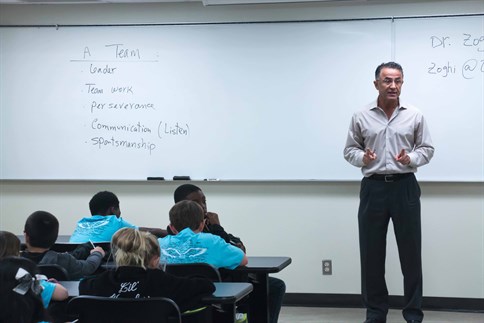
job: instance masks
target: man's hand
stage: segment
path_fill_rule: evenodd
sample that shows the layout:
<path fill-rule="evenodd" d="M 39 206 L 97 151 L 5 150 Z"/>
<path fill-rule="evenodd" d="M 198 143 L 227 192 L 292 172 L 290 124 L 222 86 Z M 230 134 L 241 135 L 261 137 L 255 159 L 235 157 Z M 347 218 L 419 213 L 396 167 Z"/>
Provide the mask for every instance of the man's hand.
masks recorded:
<path fill-rule="evenodd" d="M 209 212 L 206 213 L 206 218 L 208 223 L 206 223 L 212 225 L 215 224 L 220 225 L 220 221 L 217 213 Z"/>
<path fill-rule="evenodd" d="M 371 161 L 373 161 L 377 159 L 377 156 L 375 152 L 368 148 L 367 148 L 363 157 L 363 162 L 366 167 Z"/>
<path fill-rule="evenodd" d="M 411 160 L 410 161 L 410 157 L 406 154 L 405 148 L 404 150 L 403 148 L 399 154 L 395 156 L 396 161 L 399 162 L 404 165 L 409 165 Z"/>

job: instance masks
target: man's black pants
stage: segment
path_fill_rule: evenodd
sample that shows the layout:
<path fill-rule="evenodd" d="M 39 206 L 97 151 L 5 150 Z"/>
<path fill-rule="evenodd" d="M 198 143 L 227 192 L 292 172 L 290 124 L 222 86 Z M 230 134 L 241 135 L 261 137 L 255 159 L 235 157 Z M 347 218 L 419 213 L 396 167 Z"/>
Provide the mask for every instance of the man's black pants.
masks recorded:
<path fill-rule="evenodd" d="M 414 175 L 409 173 L 408 176 L 401 177 L 392 182 L 388 182 L 381 178 L 377 179 L 365 178 L 361 181 L 360 198 L 360 204 L 358 213 L 361 268 L 362 294 L 364 304 L 367 309 L 367 319 L 376 319 L 385 323 L 388 310 L 388 292 L 385 280 L 386 239 L 389 221 L 391 219 L 393 223 L 394 229 L 404 281 L 404 299 L 405 303 L 403 313 L 405 320 L 423 320 L 423 314 L 421 310 L 422 294 L 421 230 L 420 187 Z"/>

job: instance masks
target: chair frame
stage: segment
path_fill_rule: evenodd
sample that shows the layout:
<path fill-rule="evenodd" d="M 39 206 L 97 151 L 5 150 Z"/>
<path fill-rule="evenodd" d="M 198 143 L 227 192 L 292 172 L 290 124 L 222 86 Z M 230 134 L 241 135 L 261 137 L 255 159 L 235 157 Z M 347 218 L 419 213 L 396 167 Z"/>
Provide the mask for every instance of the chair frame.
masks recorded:
<path fill-rule="evenodd" d="M 220 282 L 222 281 L 220 273 L 218 269 L 212 265 L 205 263 L 177 263 L 175 264 L 167 264 L 165 270 L 166 272 L 175 276 L 193 278 L 198 277 L 207 278 L 215 282 Z"/>
<path fill-rule="evenodd" d="M 86 322 L 91 323 L 101 322 L 105 323 L 114 322 L 118 323 L 129 322 L 142 322 L 146 323 L 150 322 L 167 323 L 182 323 L 180 309 L 174 301 L 168 298 L 163 297 L 141 298 L 115 298 L 99 296 L 83 295 L 72 298 L 68 303 L 67 310 L 70 315 L 74 315 L 79 317 L 78 323 Z"/>
<path fill-rule="evenodd" d="M 64 281 L 69 280 L 69 275 L 66 269 L 63 267 L 57 264 L 38 264 L 37 266 L 41 274 L 46 276 L 48 278 L 53 278 L 57 280 L 58 281 Z"/>

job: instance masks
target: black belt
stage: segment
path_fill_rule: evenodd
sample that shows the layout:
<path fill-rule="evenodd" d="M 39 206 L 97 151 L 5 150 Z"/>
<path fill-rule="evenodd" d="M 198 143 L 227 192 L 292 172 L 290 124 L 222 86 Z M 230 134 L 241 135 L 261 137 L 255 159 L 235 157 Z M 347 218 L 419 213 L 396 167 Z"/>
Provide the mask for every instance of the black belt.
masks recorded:
<path fill-rule="evenodd" d="M 413 173 L 398 173 L 396 174 L 375 174 L 368 177 L 369 179 L 373 180 L 389 182 L 394 182 L 413 175 Z"/>

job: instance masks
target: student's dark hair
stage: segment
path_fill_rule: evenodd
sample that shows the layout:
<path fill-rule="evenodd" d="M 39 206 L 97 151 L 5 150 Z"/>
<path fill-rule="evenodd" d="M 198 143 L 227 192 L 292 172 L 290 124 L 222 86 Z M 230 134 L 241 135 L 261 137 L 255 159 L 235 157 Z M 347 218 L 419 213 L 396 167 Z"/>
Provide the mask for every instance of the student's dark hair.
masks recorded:
<path fill-rule="evenodd" d="M 202 190 L 198 187 L 192 184 L 183 184 L 176 189 L 174 193 L 174 202 L 177 203 L 183 200 L 185 200 L 188 195 L 194 192 L 197 192 Z"/>
<path fill-rule="evenodd" d="M 198 229 L 200 225 L 204 220 L 204 212 L 201 206 L 197 203 L 193 201 L 189 200 L 184 200 L 177 203 L 170 209 L 169 214 L 170 223 L 174 226 L 177 231 L 179 232 L 186 228 L 189 228 L 194 231 Z"/>
<path fill-rule="evenodd" d="M 20 241 L 18 237 L 12 233 L 7 231 L 0 231 L 0 259 L 4 258 L 8 256 L 18 256 L 20 251 Z"/>
<path fill-rule="evenodd" d="M 395 62 L 386 62 L 388 63 L 383 63 L 378 66 L 375 71 L 375 80 L 378 80 L 380 76 L 381 71 L 383 68 L 387 68 L 396 69 L 400 71 L 403 78 L 403 69 L 401 65 Z"/>
<path fill-rule="evenodd" d="M 109 208 L 114 207 L 119 207 L 119 200 L 115 194 L 111 192 L 107 191 L 102 191 L 95 194 L 91 199 L 89 203 L 89 207 L 90 209 L 91 215 L 112 215 L 108 214 Z"/>
<path fill-rule="evenodd" d="M 52 214 L 48 212 L 44 211 L 36 211 L 29 216 L 26 221 L 24 229 L 25 232 L 28 236 L 28 242 L 32 247 L 49 248 L 54 244 L 57 239 L 58 235 L 59 227 L 59 223 L 56 217 Z"/>
<path fill-rule="evenodd" d="M 12 322 L 25 323 L 33 323 L 48 320 L 47 314 L 44 308 L 40 294 L 34 291 L 30 286 L 24 296 L 12 290 L 21 283 L 15 277 L 19 268 L 23 268 L 30 276 L 34 277 L 38 272 L 37 268 L 34 262 L 26 258 L 20 257 L 7 257 L 0 260 L 0 309 L 0 323 L 8 323 Z M 35 279 L 31 281 L 33 285 L 39 284 Z"/>

